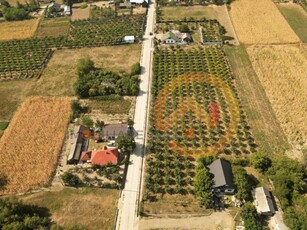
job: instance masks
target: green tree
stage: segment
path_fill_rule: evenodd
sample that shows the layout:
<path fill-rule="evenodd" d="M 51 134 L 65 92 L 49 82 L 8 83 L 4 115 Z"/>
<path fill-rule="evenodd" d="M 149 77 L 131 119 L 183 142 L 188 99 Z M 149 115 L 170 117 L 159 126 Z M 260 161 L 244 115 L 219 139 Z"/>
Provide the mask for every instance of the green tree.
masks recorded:
<path fill-rule="evenodd" d="M 94 63 L 89 57 L 85 57 L 87 58 L 83 58 L 78 61 L 77 68 L 77 72 L 79 76 L 80 77 L 81 77 L 89 73 L 90 71 L 95 70 Z"/>
<path fill-rule="evenodd" d="M 82 125 L 83 125 L 89 128 L 93 127 L 94 121 L 88 116 L 83 114 L 81 117 L 81 121 Z"/>
<path fill-rule="evenodd" d="M 205 168 L 201 168 L 203 169 L 198 169 L 196 172 L 194 183 L 194 185 L 195 195 L 200 199 L 201 205 L 206 206 L 204 207 L 209 207 L 212 203 L 213 193 L 212 195 L 211 189 L 213 185 L 213 180 L 212 180 L 210 172 Z"/>
<path fill-rule="evenodd" d="M 272 160 L 268 157 L 268 155 L 261 153 L 257 153 L 253 155 L 251 162 L 253 167 L 260 171 L 261 173 L 265 172 L 270 168 L 272 164 Z"/>
<path fill-rule="evenodd" d="M 131 153 L 133 152 L 136 145 L 135 142 L 134 138 L 128 135 L 122 135 L 118 137 L 117 136 L 116 141 L 117 147 L 124 153 Z"/>
<path fill-rule="evenodd" d="M 61 174 L 61 177 L 65 185 L 72 186 L 76 186 L 81 184 L 81 182 L 80 178 L 76 175 L 73 174 L 69 172 L 65 172 L 62 176 Z"/>
<path fill-rule="evenodd" d="M 15 198 L 11 198 L 7 199 L 0 199 L 0 229 L 8 230 L 11 229 L 23 230 L 32 229 L 46 229 L 50 225 L 51 221 L 47 216 L 49 214 L 49 210 L 42 208 L 36 206 L 23 204 L 23 203 Z"/>
<path fill-rule="evenodd" d="M 256 209 L 252 203 L 248 202 L 246 203 L 245 203 L 241 210 L 241 215 L 244 221 L 244 225 L 245 229 L 252 230 L 262 230 L 262 226 L 258 215 Z"/>
<path fill-rule="evenodd" d="M 141 67 L 139 62 L 136 63 L 131 66 L 131 75 L 139 75 L 141 72 Z"/>
<path fill-rule="evenodd" d="M 129 127 L 133 127 L 134 123 L 134 121 L 130 118 L 128 118 L 127 121 L 127 123 Z"/>
<path fill-rule="evenodd" d="M 234 183 L 236 187 L 237 190 L 236 197 L 241 200 L 245 200 L 249 198 L 250 198 L 250 194 L 251 188 L 248 181 L 248 176 L 245 169 L 243 167 L 239 166 L 233 166 L 232 169 L 234 177 Z"/>
<path fill-rule="evenodd" d="M 3 13 L 3 17 L 4 15 L 5 20 L 10 21 L 23 20 L 27 18 L 28 18 L 28 14 L 25 10 L 25 9 L 21 8 L 23 9 L 11 8 L 4 8 Z"/>
<path fill-rule="evenodd" d="M 71 107 L 73 115 L 73 117 L 77 117 L 82 108 L 79 100 L 73 100 L 71 103 Z"/>
<path fill-rule="evenodd" d="M 190 32 L 189 26 L 186 24 L 181 24 L 179 27 L 179 31 L 182 33 L 186 33 Z"/>
<path fill-rule="evenodd" d="M 95 126 L 101 129 L 103 129 L 103 128 L 105 125 L 104 121 L 98 120 L 95 122 Z"/>

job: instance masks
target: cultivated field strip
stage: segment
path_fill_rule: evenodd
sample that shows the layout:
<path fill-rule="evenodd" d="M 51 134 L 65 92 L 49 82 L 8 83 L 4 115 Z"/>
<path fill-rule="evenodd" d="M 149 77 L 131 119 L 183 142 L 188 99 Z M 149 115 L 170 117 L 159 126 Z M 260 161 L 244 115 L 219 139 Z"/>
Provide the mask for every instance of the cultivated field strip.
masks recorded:
<path fill-rule="evenodd" d="M 306 87 L 307 83 L 307 54 L 305 49 L 301 47 L 293 45 L 279 45 L 277 46 L 252 46 L 247 49 L 249 55 L 254 69 L 265 90 L 283 130 L 285 133 L 289 141 L 293 146 L 299 145 L 306 145 L 307 135 L 307 123 L 306 119 L 307 109 L 307 91 Z"/>
<path fill-rule="evenodd" d="M 275 5 L 272 0 L 259 0 L 255 1 L 247 0 L 235 0 L 231 5 L 230 15 L 240 42 L 247 44 L 269 44 L 292 43 L 296 43 L 300 41 L 300 40 L 291 28 L 285 19 L 279 11 Z"/>
<path fill-rule="evenodd" d="M 165 193 L 174 194 L 185 194 L 193 191 L 194 160 L 201 156 L 224 154 L 242 155 L 252 153 L 257 149 L 248 125 L 237 94 L 229 64 L 222 47 L 211 46 L 206 48 L 184 50 L 158 49 L 154 54 L 152 95 L 152 108 L 150 120 L 151 126 L 149 136 L 147 163 L 147 173 L 145 179 L 146 192 L 152 196 Z"/>
<path fill-rule="evenodd" d="M 66 131 L 70 115 L 70 99 L 58 97 L 30 97 L 22 104 L 15 114 L 9 126 L 0 140 L 0 174 L 4 176 L 5 181 L 4 190 L 0 190 L 0 195 L 7 194 L 14 194 L 24 192 L 48 184 L 51 176 L 55 169 Z"/>

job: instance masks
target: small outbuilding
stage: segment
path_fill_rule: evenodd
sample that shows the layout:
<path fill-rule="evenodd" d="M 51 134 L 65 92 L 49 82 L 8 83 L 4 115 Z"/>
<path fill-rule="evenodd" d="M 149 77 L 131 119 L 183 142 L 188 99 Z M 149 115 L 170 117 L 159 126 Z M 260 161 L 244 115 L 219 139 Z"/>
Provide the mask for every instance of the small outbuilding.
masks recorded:
<path fill-rule="evenodd" d="M 71 14 L 71 7 L 66 5 L 64 7 L 64 13 L 66 16 L 70 16 Z"/>
<path fill-rule="evenodd" d="M 136 37 L 134 36 L 125 36 L 124 38 L 124 42 L 127 43 L 135 43 L 136 41 Z"/>
<path fill-rule="evenodd" d="M 106 139 L 107 140 L 114 139 L 118 137 L 119 136 L 128 134 L 128 125 L 125 123 L 120 123 L 118 124 L 107 124 L 103 127 L 102 132 L 102 138 Z"/>
<path fill-rule="evenodd" d="M 208 166 L 210 173 L 214 175 L 213 181 L 214 179 L 214 184 L 212 188 L 215 194 L 220 195 L 226 194 L 230 194 L 231 195 L 235 193 L 235 188 L 233 180 L 233 177 L 231 165 L 228 161 L 220 158 L 216 160 L 213 163 Z"/>
<path fill-rule="evenodd" d="M 72 135 L 72 139 L 70 151 L 67 161 L 68 164 L 71 164 L 78 163 L 82 151 L 86 145 L 87 140 L 84 138 L 84 134 L 86 130 L 89 130 L 84 126 L 80 125 L 76 127 L 75 127 Z"/>
<path fill-rule="evenodd" d="M 258 213 L 262 215 L 270 216 L 274 215 L 276 210 L 275 209 L 273 200 L 271 195 L 269 191 L 263 187 L 259 187 L 255 189 L 254 188 L 253 194 L 254 200 L 254 204 L 256 208 Z"/>

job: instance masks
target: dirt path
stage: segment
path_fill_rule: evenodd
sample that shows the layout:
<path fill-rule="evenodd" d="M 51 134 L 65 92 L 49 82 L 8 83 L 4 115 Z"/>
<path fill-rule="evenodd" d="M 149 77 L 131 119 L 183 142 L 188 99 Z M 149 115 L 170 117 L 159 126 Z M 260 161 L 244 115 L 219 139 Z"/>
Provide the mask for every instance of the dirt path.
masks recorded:
<path fill-rule="evenodd" d="M 140 230 L 159 229 L 174 229 L 179 230 L 183 229 L 187 229 L 216 230 L 229 230 L 233 229 L 234 222 L 230 214 L 226 212 L 215 212 L 209 216 L 201 217 L 196 217 L 177 219 L 165 218 L 159 219 L 161 218 L 151 219 L 142 219 L 140 222 Z"/>

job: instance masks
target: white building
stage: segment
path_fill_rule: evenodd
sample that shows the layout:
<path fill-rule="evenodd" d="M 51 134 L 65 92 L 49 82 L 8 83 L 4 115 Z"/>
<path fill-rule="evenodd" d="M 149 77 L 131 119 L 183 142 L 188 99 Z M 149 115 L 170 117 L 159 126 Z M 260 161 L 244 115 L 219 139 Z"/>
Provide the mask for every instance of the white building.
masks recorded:
<path fill-rule="evenodd" d="M 274 215 L 275 213 L 275 209 L 272 197 L 269 191 L 263 187 L 259 187 L 255 189 L 254 189 L 253 193 L 254 199 L 254 204 L 256 208 L 258 213 L 262 215 Z"/>
<path fill-rule="evenodd" d="M 71 14 L 71 7 L 66 5 L 64 7 L 64 14 L 68 16 L 72 15 Z"/>
<path fill-rule="evenodd" d="M 125 36 L 124 38 L 124 42 L 127 43 L 135 43 L 136 39 L 135 36 Z"/>
<path fill-rule="evenodd" d="M 133 4 L 141 5 L 145 3 L 146 3 L 147 5 L 149 0 L 130 0 L 130 3 Z"/>
<path fill-rule="evenodd" d="M 176 30 L 172 30 L 166 33 L 162 36 L 161 41 L 166 44 L 186 44 L 190 42 L 192 42 L 192 38 L 190 34 L 186 33 L 180 33 L 180 32 Z"/>

